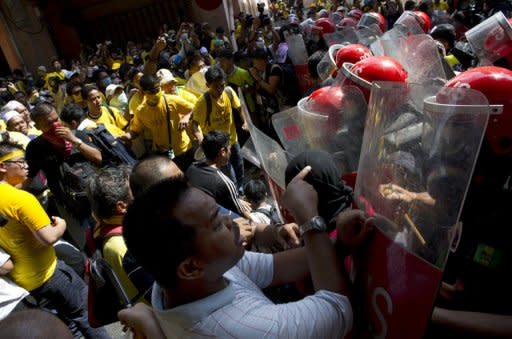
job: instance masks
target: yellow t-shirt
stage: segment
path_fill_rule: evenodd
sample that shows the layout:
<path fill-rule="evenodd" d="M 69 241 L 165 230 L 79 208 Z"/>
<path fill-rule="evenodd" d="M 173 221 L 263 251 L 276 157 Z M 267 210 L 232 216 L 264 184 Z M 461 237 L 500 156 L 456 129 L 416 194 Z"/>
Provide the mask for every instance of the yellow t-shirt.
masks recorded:
<path fill-rule="evenodd" d="M 186 130 L 178 131 L 179 120 L 192 111 L 194 105 L 178 96 L 163 94 L 157 105 L 153 106 L 147 105 L 145 98 L 136 111 L 130 126 L 130 130 L 137 133 L 141 133 L 144 128 L 148 128 L 151 132 L 153 140 L 153 149 L 157 151 L 167 151 L 169 147 L 169 139 L 166 120 L 167 114 L 164 98 L 167 102 L 170 111 L 171 145 L 175 155 L 179 155 L 189 150 L 192 146 L 190 138 Z"/>
<path fill-rule="evenodd" d="M 103 124 L 107 130 L 115 137 L 121 137 L 124 133 L 123 129 L 128 125 L 127 121 L 119 110 L 113 107 L 110 108 L 113 114 L 110 113 L 108 108 L 103 106 L 101 109 L 102 113 L 96 120 L 89 115 L 88 114 L 88 118 L 97 124 Z"/>
<path fill-rule="evenodd" d="M 128 106 L 129 108 L 129 112 L 130 116 L 133 116 L 134 115 L 137 108 L 139 107 L 143 100 L 144 96 L 141 91 L 138 91 L 130 98 Z"/>
<path fill-rule="evenodd" d="M 52 223 L 46 213 L 36 198 L 31 194 L 27 192 L 16 188 L 6 183 L 0 183 L 0 213 L 8 219 L 7 225 L 0 227 L 0 247 L 4 249 L 11 257 L 14 263 L 14 267 L 9 276 L 16 283 L 27 290 L 31 291 L 39 287 L 50 279 L 54 273 L 57 262 L 54 248 L 51 246 L 46 246 L 37 240 L 33 233 Z"/>
<path fill-rule="evenodd" d="M 14 143 L 20 145 L 25 150 L 29 142 L 31 141 L 30 138 L 26 135 L 22 133 L 13 131 L 9 131 L 9 140 Z"/>
<path fill-rule="evenodd" d="M 36 137 L 42 134 L 42 132 L 33 126 L 29 126 L 28 132 L 27 135 L 30 136 L 36 136 Z"/>
<path fill-rule="evenodd" d="M 198 98 L 195 95 L 184 88 L 182 87 L 177 87 L 176 90 L 176 95 L 177 95 L 187 101 L 194 105 L 196 104 Z"/>
<path fill-rule="evenodd" d="M 210 113 L 210 124 L 206 123 L 207 117 L 207 108 L 205 96 L 203 95 L 199 98 L 194 108 L 192 120 L 196 121 L 200 127 L 203 134 L 205 134 L 213 130 L 219 130 L 230 134 L 231 145 L 237 142 L 237 134 L 233 118 L 232 107 L 239 109 L 241 105 L 238 97 L 234 91 L 230 88 L 226 88 L 217 101 L 211 98 L 212 105 L 212 109 Z M 232 102 L 226 93 L 229 89 L 232 93 Z"/>
<path fill-rule="evenodd" d="M 118 277 L 122 285 L 125 289 L 130 299 L 136 296 L 138 292 L 136 288 L 130 280 L 123 268 L 122 263 L 124 255 L 126 254 L 127 248 L 123 238 L 121 235 L 110 236 L 103 244 L 103 248 L 102 251 L 104 259 L 110 264 Z"/>
<path fill-rule="evenodd" d="M 6 130 L 6 125 L 3 119 L 0 119 L 0 132 L 5 132 Z"/>

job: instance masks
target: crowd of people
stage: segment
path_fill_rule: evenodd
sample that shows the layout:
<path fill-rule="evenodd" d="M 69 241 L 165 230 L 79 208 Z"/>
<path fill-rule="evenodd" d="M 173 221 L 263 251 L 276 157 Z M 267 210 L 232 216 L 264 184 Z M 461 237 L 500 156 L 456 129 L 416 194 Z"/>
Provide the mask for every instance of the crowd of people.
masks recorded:
<path fill-rule="evenodd" d="M 237 14 L 234 31 L 186 20 L 175 27 L 164 25 L 157 36 L 140 43 L 103 41 L 94 47 L 84 47 L 79 60 L 65 62 L 57 58 L 37 68 L 37 74 L 17 70 L 0 78 L 0 320 L 0 335 L 13 338 L 19 326 L 36 327 L 49 320 L 32 309 L 53 313 L 67 325 L 61 336 L 95 338 L 110 337 L 104 328 L 91 326 L 89 261 L 99 255 L 111 266 L 134 308 L 119 311 L 119 320 L 134 332 L 149 338 L 172 337 L 342 337 L 351 331 L 354 315 L 351 283 L 342 258 L 358 252 L 371 235 L 375 221 L 361 210 L 351 210 L 352 190 L 342 179 L 339 166 L 328 152 L 308 150 L 289 162 L 286 171 L 286 189 L 278 205 L 271 197 L 265 179 L 241 154 L 253 126 L 280 143 L 271 116 L 292 107 L 315 90 L 338 84 L 334 68 L 325 77 L 317 68 L 330 48 L 329 34 L 363 26 L 359 23 L 374 17 L 375 23 L 366 27 L 377 36 L 394 28 L 404 13 L 414 13 L 422 30 L 434 39 L 446 74 L 452 76 L 483 64 L 511 68 L 508 52 L 488 61 L 466 39 L 464 33 L 500 11 L 508 18 L 512 13 L 510 1 L 427 0 L 415 1 L 315 1 L 305 8 L 301 1 L 271 1 L 270 8 L 258 5 L 259 15 Z M 481 311 L 482 327 L 470 316 L 437 307 L 432 318 L 444 333 L 445 327 L 485 335 L 511 335 L 509 310 L 481 299 L 466 301 L 494 282 L 471 281 L 471 271 L 467 282 L 452 269 L 441 289 L 439 306 Z M 481 156 L 480 164 L 492 185 L 472 189 L 510 200 L 502 188 L 511 171 L 506 157 Z M 502 265 L 510 260 L 507 250 L 475 241 L 475 231 L 467 248 L 481 245 L 499 253 L 498 260 L 480 270 L 493 279 L 509 272 Z M 298 74 L 290 36 L 302 36 L 307 70 Z M 409 202 L 421 195 L 402 189 L 388 197 Z M 305 298 L 293 283 L 311 278 L 311 294 Z M 492 104 L 508 105 L 510 98 L 498 97 L 482 90 Z M 367 46 L 361 46 L 355 62 L 372 54 Z M 284 223 L 279 208 L 286 210 L 296 223 Z M 498 176 L 488 174 L 494 164 L 503 165 Z M 468 251 L 453 261 L 454 268 L 467 258 Z M 433 205 L 431 195 L 424 193 L 428 204 Z M 506 302 L 510 293 L 498 291 Z M 326 231 L 337 231 L 331 240 Z M 483 146 L 483 155 L 493 154 Z M 479 204 L 470 198 L 470 206 Z"/>

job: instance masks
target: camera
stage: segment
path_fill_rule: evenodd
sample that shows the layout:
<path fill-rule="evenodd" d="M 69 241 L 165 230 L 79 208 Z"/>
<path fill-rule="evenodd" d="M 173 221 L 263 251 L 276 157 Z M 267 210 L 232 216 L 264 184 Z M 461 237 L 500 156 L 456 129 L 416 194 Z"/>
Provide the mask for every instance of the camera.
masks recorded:
<path fill-rule="evenodd" d="M 271 24 L 271 21 L 269 16 L 267 15 L 269 14 L 264 14 L 265 7 L 265 3 L 259 2 L 261 3 L 257 3 L 257 9 L 259 13 L 260 24 L 259 28 L 262 28 Z"/>
<path fill-rule="evenodd" d="M 247 26 L 252 26 L 254 19 L 254 18 L 251 14 L 247 14 L 245 18 L 245 19 Z"/>
<path fill-rule="evenodd" d="M 262 15 L 264 11 L 265 7 L 265 3 L 259 2 L 261 3 L 257 3 L 257 9 L 259 13 L 260 11 L 260 15 Z"/>

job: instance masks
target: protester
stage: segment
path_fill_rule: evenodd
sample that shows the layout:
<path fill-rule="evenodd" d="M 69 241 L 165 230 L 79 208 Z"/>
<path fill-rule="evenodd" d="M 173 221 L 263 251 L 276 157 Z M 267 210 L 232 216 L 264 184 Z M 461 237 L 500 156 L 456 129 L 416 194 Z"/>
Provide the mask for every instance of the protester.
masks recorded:
<path fill-rule="evenodd" d="M 29 172 L 25 158 L 25 154 L 21 147 L 7 142 L 1 142 L 0 147 L 0 214 L 6 217 L 8 221 L 0 230 L 0 247 L 10 254 L 15 265 L 9 275 L 13 281 L 28 291 L 39 301 L 49 299 L 62 317 L 72 322 L 86 338 L 108 338 L 106 331 L 101 328 L 95 329 L 91 328 L 88 322 L 86 303 L 87 297 L 87 287 L 81 278 L 68 266 L 63 262 L 57 259 L 53 245 L 64 233 L 66 229 L 66 220 L 55 216 L 50 219 L 35 197 L 29 193 L 16 187 L 24 183 Z M 14 243 L 12 239 L 19 239 Z"/>

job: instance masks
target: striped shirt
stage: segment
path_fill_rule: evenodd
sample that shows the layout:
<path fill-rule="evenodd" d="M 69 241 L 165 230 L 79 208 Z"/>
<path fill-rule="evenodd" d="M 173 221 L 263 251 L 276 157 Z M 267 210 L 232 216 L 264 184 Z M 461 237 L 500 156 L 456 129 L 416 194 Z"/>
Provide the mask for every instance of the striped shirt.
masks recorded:
<path fill-rule="evenodd" d="M 167 338 L 326 338 L 342 338 L 352 326 L 352 310 L 348 298 L 339 294 L 322 290 L 299 301 L 285 304 L 274 304 L 260 290 L 269 285 L 273 276 L 273 257 L 269 254 L 246 252 L 243 258 L 231 269 L 224 274 L 229 284 L 226 288 L 205 298 L 170 309 L 163 309 L 163 291 L 156 283 L 153 289 L 152 302 L 157 319 Z"/>
<path fill-rule="evenodd" d="M 219 169 L 208 165 L 205 161 L 193 163 L 187 170 L 186 175 L 191 185 L 201 190 L 215 199 L 217 203 L 227 209 L 242 215 L 242 207 L 239 201 L 238 192 L 235 185 L 232 180 Z"/>

